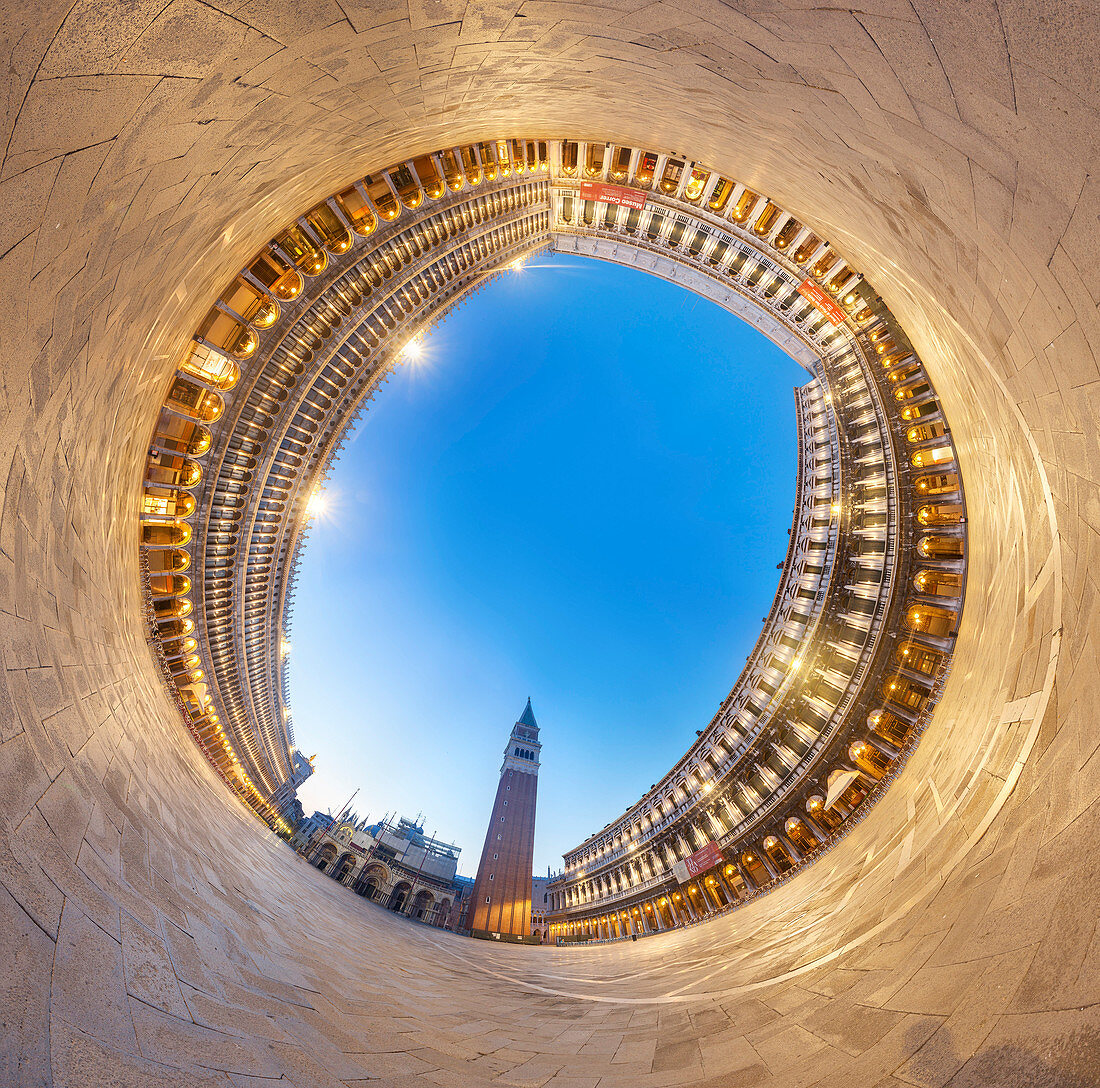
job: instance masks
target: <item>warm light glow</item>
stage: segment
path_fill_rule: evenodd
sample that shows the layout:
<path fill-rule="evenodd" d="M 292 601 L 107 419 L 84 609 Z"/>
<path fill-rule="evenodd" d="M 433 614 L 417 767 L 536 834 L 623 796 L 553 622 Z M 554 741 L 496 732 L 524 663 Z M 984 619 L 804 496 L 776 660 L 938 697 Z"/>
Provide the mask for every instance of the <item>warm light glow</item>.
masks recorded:
<path fill-rule="evenodd" d="M 323 514 L 327 506 L 327 500 L 323 492 L 317 488 L 311 495 L 306 504 L 306 514 L 307 518 L 316 518 Z"/>
<path fill-rule="evenodd" d="M 402 349 L 400 354 L 403 361 L 414 362 L 423 356 L 423 345 L 419 337 L 414 337 L 406 343 Z"/>

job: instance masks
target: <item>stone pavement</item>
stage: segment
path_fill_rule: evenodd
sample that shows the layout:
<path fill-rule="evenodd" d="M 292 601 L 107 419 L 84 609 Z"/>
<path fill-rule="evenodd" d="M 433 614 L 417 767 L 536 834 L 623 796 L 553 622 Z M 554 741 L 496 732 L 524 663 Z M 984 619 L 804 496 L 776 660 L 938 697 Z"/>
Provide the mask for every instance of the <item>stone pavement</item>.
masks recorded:
<path fill-rule="evenodd" d="M 966 5 L 874 0 L 856 10 L 798 2 L 454 0 L 5 3 L 4 149 L 0 175 L 0 933 L 0 1085 L 116 1085 L 552 1085 L 556 1088 L 1017 1085 L 1088 1088 L 1100 1082 L 1098 629 L 1100 493 L 1096 13 L 1065 0 L 974 0 Z M 196 754 L 159 685 L 141 631 L 135 514 L 144 454 L 173 363 L 212 298 L 278 226 L 372 167 L 462 139 L 544 134 L 615 139 L 687 153 L 775 197 L 866 271 L 925 359 L 953 425 L 971 510 L 968 596 L 952 675 L 936 718 L 896 786 L 849 838 L 803 876 L 722 921 L 633 943 L 569 950 L 488 947 L 395 920 L 304 865 L 233 802 Z"/>

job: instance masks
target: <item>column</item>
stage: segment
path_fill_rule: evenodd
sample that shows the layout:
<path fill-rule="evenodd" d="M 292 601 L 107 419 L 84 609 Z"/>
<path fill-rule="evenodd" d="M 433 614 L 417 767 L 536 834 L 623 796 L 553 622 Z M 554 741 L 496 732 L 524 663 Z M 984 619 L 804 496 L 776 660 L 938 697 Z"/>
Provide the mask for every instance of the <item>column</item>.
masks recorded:
<path fill-rule="evenodd" d="M 750 894 L 758 888 L 757 884 L 747 871 L 740 859 L 734 862 L 747 890 Z"/>
<path fill-rule="evenodd" d="M 723 883 L 723 886 L 727 893 L 731 904 L 739 902 L 740 896 L 733 884 L 731 876 L 727 875 L 724 866 L 720 874 L 720 879 Z"/>
<path fill-rule="evenodd" d="M 765 849 L 761 846 L 756 852 L 759 856 L 761 862 L 773 879 L 779 879 L 780 873 Z"/>
<path fill-rule="evenodd" d="M 792 860 L 792 863 L 796 863 L 802 860 L 802 853 L 795 845 L 786 833 L 777 831 L 775 833 L 776 837 L 788 852 Z"/>
<path fill-rule="evenodd" d="M 869 733 L 864 739 L 867 744 L 876 749 L 890 762 L 897 758 L 898 750 L 891 743 L 873 733 Z"/>
<path fill-rule="evenodd" d="M 824 843 L 829 837 L 827 831 L 821 828 L 809 814 L 806 813 L 799 816 L 800 820 L 817 840 L 820 843 Z"/>

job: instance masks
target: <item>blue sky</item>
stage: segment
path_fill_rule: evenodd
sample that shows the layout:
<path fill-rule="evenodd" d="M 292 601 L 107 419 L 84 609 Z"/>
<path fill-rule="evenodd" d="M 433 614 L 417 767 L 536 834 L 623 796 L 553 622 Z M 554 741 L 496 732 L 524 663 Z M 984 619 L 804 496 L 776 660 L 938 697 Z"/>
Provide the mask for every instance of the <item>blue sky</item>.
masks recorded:
<path fill-rule="evenodd" d="M 794 386 L 808 380 L 805 372 L 748 325 L 693 294 L 639 272 L 582 258 L 543 255 L 485 288 L 449 315 L 425 340 L 422 358 L 399 368 L 376 396 L 333 469 L 325 512 L 309 533 L 295 599 L 289 676 L 297 743 L 307 754 L 318 753 L 316 774 L 299 790 L 305 809 L 338 809 L 356 787 L 358 813 L 423 815 L 426 828 L 462 846 L 460 872 L 474 874 L 508 733 L 530 694 L 543 741 L 535 854 L 536 872 L 560 868 L 562 853 L 621 813 L 670 767 L 709 720 L 738 675 L 774 596 L 791 518 L 795 479 Z"/>

